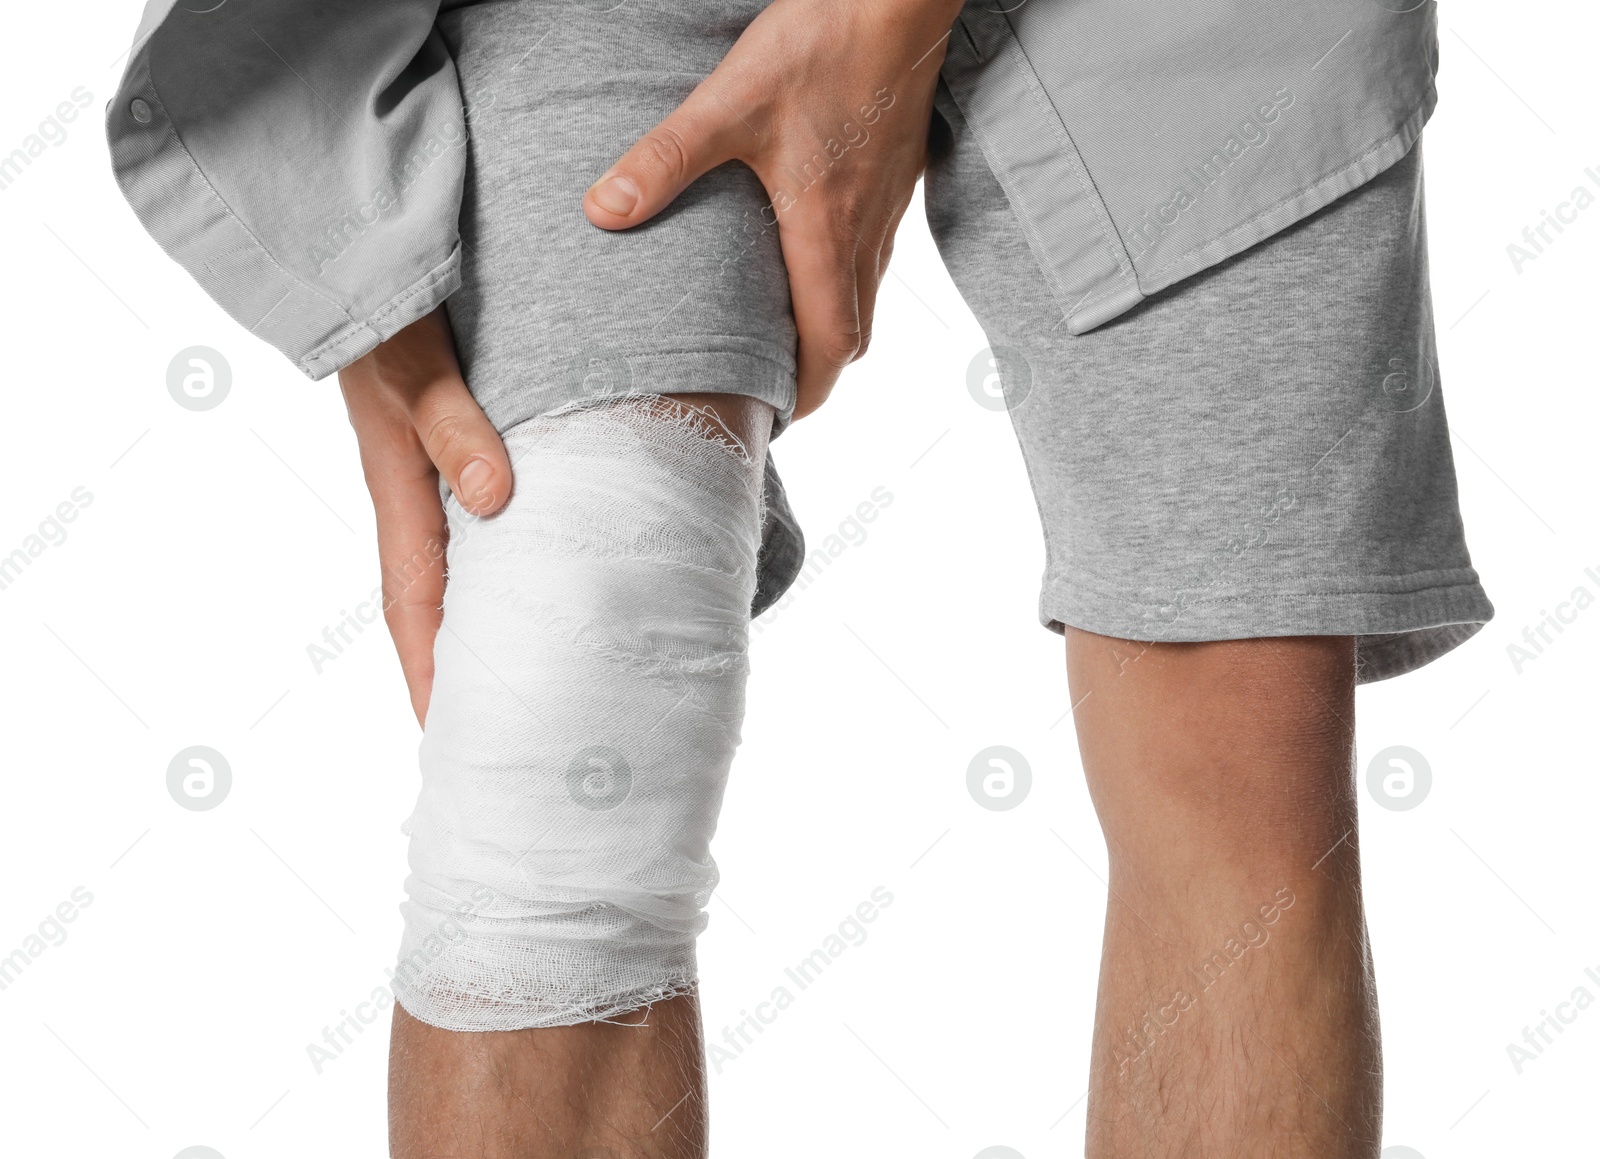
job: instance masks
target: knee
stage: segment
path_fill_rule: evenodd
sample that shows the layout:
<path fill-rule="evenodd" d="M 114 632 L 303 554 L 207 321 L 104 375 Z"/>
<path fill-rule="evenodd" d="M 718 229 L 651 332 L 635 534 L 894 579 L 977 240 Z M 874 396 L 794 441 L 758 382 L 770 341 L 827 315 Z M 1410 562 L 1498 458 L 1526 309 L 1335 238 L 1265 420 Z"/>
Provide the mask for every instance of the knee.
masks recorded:
<path fill-rule="evenodd" d="M 1080 740 L 1092 792 L 1113 853 L 1166 860 L 1229 857 L 1238 862 L 1315 858 L 1354 824 L 1353 759 L 1354 642 L 1350 637 L 1306 637 L 1157 645 L 1121 644 L 1119 659 L 1086 655 L 1073 662 L 1075 699 L 1092 690 L 1079 713 Z M 1127 662 L 1130 648 L 1139 659 Z"/>
<path fill-rule="evenodd" d="M 518 488 L 504 510 L 452 540 L 444 622 L 435 646 L 435 687 L 421 747 L 423 789 L 409 822 L 411 873 L 397 992 L 409 1012 L 423 1021 L 460 1030 L 512 1029 L 601 1019 L 685 990 L 694 983 L 693 943 L 717 872 L 708 847 L 742 721 L 748 621 L 758 543 L 760 465 L 689 415 L 657 399 L 614 403 L 542 419 L 507 432 Z"/>

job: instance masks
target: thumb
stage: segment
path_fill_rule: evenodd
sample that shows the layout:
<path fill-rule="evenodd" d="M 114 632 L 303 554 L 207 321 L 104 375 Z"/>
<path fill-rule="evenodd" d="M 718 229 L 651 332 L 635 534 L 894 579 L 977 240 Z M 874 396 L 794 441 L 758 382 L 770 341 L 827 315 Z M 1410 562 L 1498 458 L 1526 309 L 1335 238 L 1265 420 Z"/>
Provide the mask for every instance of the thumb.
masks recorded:
<path fill-rule="evenodd" d="M 410 401 L 410 417 L 426 453 L 465 511 L 482 517 L 499 510 L 511 493 L 513 471 L 500 435 L 461 380 L 445 378 L 432 382 Z"/>
<path fill-rule="evenodd" d="M 626 229 L 646 221 L 668 206 L 687 186 L 709 170 L 736 157 L 734 143 L 750 132 L 714 97 L 710 96 L 702 83 L 682 105 L 636 143 L 592 185 L 583 198 L 584 214 L 593 225 L 608 230 Z"/>

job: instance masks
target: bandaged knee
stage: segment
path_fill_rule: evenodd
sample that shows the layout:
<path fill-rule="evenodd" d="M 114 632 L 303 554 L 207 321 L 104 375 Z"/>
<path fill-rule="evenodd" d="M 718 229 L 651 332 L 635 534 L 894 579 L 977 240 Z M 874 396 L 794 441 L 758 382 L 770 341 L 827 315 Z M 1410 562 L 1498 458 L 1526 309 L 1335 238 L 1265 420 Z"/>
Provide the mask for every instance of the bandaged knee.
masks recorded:
<path fill-rule="evenodd" d="M 760 537 L 762 465 L 697 412 L 659 398 L 609 402 L 521 423 L 504 435 L 515 478 L 512 499 L 492 518 L 466 520 L 454 500 L 443 623 L 436 641 L 434 683 L 421 748 L 422 788 L 404 830 L 410 837 L 405 927 L 393 988 L 402 1006 L 422 1022 L 454 1030 L 503 1030 L 605 1020 L 695 987 L 695 944 L 718 873 L 709 848 L 743 717 L 749 617 Z"/>

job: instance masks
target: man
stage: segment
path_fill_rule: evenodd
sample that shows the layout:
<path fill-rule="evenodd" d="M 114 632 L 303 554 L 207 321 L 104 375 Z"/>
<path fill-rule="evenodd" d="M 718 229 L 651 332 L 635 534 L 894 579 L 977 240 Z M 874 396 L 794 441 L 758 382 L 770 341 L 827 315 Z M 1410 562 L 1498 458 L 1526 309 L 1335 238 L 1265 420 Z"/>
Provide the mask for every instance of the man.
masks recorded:
<path fill-rule="evenodd" d="M 1464 547 L 1434 350 L 1421 210 L 1420 130 L 1432 110 L 1436 44 L 1432 3 L 1342 0 L 1288 9 L 1226 3 L 1031 0 L 1004 11 L 981 0 L 779 0 L 728 32 L 727 57 L 582 192 L 581 210 L 601 231 L 633 231 L 737 160 L 757 176 L 771 206 L 750 246 L 781 246 L 796 333 L 791 395 L 717 388 L 774 408 L 772 433 L 823 403 L 843 366 L 864 352 L 895 229 L 925 166 L 929 221 L 953 277 L 987 331 L 1039 503 L 1049 553 L 1039 618 L 1063 636 L 1080 749 L 1110 853 L 1111 874 L 1088 1112 L 1090 1159 L 1250 1154 L 1373 1159 L 1380 1145 L 1381 1070 L 1371 957 L 1362 913 L 1352 764 L 1354 685 L 1415 669 L 1466 639 L 1493 615 Z M 457 245 L 464 150 L 432 145 L 432 113 L 472 129 L 481 155 L 497 130 L 474 122 L 501 90 L 463 82 L 433 23 L 472 19 L 425 0 L 387 6 L 381 26 L 359 4 L 286 5 L 272 18 L 185 14 L 153 1 L 107 123 L 120 180 L 145 225 L 230 310 L 316 378 L 339 370 L 378 514 L 387 614 L 420 720 L 428 718 L 444 584 L 440 477 L 467 513 L 506 512 L 515 471 L 480 400 L 490 350 L 478 323 L 494 287 Z M 396 1011 L 390 1111 L 394 1154 L 568 1155 L 603 1146 L 629 1155 L 696 1156 L 704 1150 L 704 1077 L 693 992 L 664 992 L 637 1017 L 468 1031 Z M 799 542 L 768 461 L 757 607 L 792 581 Z M 550 33 L 591 48 L 661 16 L 657 8 L 575 3 L 552 13 Z M 766 425 L 730 403 L 715 414 L 724 434 L 759 452 Z M 1216 957 L 1216 930 L 1271 927 L 1269 946 Z"/>

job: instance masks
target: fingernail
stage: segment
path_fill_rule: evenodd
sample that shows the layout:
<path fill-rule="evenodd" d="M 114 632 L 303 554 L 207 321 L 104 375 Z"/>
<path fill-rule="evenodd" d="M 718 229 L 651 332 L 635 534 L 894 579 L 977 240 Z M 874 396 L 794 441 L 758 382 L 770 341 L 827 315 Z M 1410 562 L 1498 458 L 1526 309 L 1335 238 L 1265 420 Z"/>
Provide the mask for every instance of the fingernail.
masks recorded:
<path fill-rule="evenodd" d="M 489 488 L 494 474 L 492 466 L 483 458 L 473 458 L 462 470 L 459 477 L 457 489 L 457 499 L 468 511 L 475 511 L 493 497 Z"/>
<path fill-rule="evenodd" d="M 639 199 L 639 189 L 629 178 L 618 176 L 613 177 L 599 185 L 593 192 L 593 198 L 598 205 L 610 212 L 619 215 L 626 215 L 634 209 Z"/>

